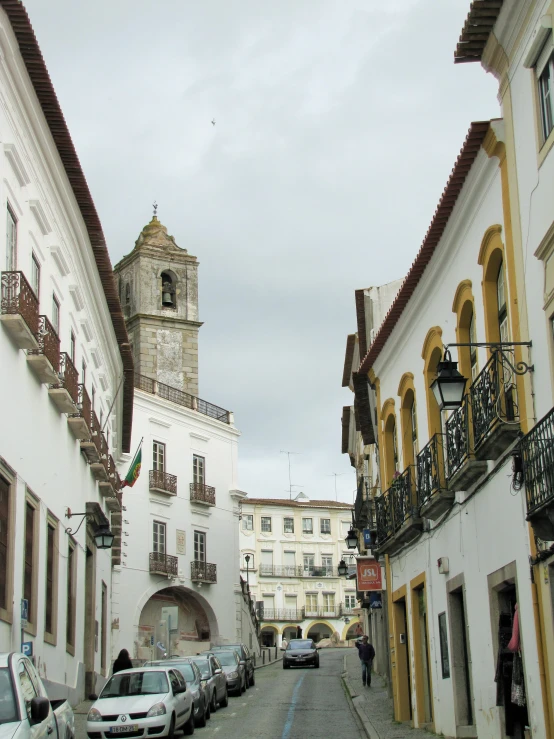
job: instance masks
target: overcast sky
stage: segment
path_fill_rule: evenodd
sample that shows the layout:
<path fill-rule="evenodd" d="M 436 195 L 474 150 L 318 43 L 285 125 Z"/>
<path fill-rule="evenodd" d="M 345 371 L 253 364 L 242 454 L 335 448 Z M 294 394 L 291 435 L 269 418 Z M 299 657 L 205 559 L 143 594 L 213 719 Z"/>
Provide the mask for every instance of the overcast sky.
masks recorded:
<path fill-rule="evenodd" d="M 340 388 L 346 335 L 356 331 L 354 290 L 403 277 L 416 255 L 471 121 L 499 116 L 495 80 L 477 64 L 453 65 L 453 52 L 470 5 L 467 0 L 139 0 L 24 0 L 99 212 L 113 263 L 131 250 L 157 199 L 160 219 L 179 244 L 200 260 L 200 397 L 234 411 L 240 431 L 240 487 L 252 496 L 288 497 L 287 449 L 300 454 L 292 457 L 292 482 L 312 498 L 335 498 L 335 478 L 339 500 L 351 502 L 356 478 L 346 455 L 341 455 L 341 408 L 351 402 L 350 390 Z"/>

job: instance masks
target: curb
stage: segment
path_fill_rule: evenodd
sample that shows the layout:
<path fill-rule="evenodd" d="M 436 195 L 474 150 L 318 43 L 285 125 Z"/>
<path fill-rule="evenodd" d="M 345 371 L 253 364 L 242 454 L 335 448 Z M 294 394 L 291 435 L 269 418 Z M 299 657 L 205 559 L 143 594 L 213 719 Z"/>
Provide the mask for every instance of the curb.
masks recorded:
<path fill-rule="evenodd" d="M 343 664 L 343 671 L 341 678 L 346 689 L 350 697 L 353 706 L 366 734 L 369 739 L 381 739 L 379 734 L 364 712 L 361 707 L 364 702 L 364 698 L 357 693 L 350 683 L 346 666 L 346 656 L 345 654 Z"/>
<path fill-rule="evenodd" d="M 277 658 L 277 659 L 267 663 L 258 665 L 255 665 L 254 669 L 257 670 L 273 665 L 279 662 L 282 662 L 282 656 Z"/>

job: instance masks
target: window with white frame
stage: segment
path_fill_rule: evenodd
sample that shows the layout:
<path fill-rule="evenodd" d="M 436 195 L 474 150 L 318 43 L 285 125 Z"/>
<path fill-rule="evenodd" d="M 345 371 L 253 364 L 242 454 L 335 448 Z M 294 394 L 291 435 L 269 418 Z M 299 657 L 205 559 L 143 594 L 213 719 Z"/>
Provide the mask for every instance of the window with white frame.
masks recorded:
<path fill-rule="evenodd" d="M 355 594 L 345 594 L 344 599 L 345 597 L 345 608 L 348 610 L 352 610 L 357 607 L 356 606 L 356 598 Z"/>
<path fill-rule="evenodd" d="M 194 531 L 194 561 L 206 563 L 206 533 L 198 531 Z"/>
<path fill-rule="evenodd" d="M 305 598 L 305 609 L 306 613 L 317 613 L 318 601 L 318 593 L 306 593 Z"/>
<path fill-rule="evenodd" d="M 270 533 L 272 529 L 271 528 L 271 517 L 266 516 L 262 516 L 261 519 L 261 531 L 265 533 Z"/>
<path fill-rule="evenodd" d="M 322 555 L 322 565 L 325 575 L 330 576 L 333 574 L 333 568 L 332 555 Z"/>
<path fill-rule="evenodd" d="M 302 521 L 302 532 L 305 534 L 313 534 L 313 519 L 311 518 L 303 518 Z"/>
<path fill-rule="evenodd" d="M 153 552 L 159 554 L 166 554 L 166 523 L 158 521 L 153 521 Z"/>
<path fill-rule="evenodd" d="M 305 575 L 310 575 L 314 568 L 314 554 L 303 554 L 303 567 Z"/>
<path fill-rule="evenodd" d="M 205 481 L 205 458 L 202 456 L 194 454 L 193 457 L 193 483 L 203 485 Z"/>
<path fill-rule="evenodd" d="M 40 272 L 41 270 L 39 260 L 33 252 L 32 256 L 31 269 L 31 286 L 37 298 L 41 297 L 40 296 Z"/>
<path fill-rule="evenodd" d="M 335 593 L 323 593 L 323 610 L 328 613 L 333 612 L 335 608 Z"/>
<path fill-rule="evenodd" d="M 153 470 L 164 473 L 165 469 L 166 447 L 164 443 L 157 441 L 153 441 Z"/>
<path fill-rule="evenodd" d="M 322 518 L 320 521 L 320 530 L 321 534 L 330 534 L 331 532 L 331 519 L 326 518 Z"/>
<path fill-rule="evenodd" d="M 17 245 L 17 221 L 12 211 L 8 205 L 7 212 L 7 221 L 6 244 L 6 271 L 13 271 L 16 269 Z"/>
<path fill-rule="evenodd" d="M 243 514 L 242 519 L 242 529 L 244 530 L 253 531 L 253 515 L 251 514 Z"/>
<path fill-rule="evenodd" d="M 554 45 L 551 33 L 537 61 L 536 68 L 541 125 L 542 143 L 546 141 L 554 127 Z"/>
<path fill-rule="evenodd" d="M 294 518 L 290 517 L 285 517 L 283 521 L 283 532 L 286 533 L 294 533 Z"/>

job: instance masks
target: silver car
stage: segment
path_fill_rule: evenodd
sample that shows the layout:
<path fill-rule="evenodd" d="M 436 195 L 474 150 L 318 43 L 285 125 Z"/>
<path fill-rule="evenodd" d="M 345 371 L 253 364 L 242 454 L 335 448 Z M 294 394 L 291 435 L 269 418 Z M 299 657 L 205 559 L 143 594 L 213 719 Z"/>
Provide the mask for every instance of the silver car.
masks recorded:
<path fill-rule="evenodd" d="M 210 651 L 203 653 L 216 657 L 222 667 L 227 679 L 228 690 L 229 694 L 238 695 L 245 692 L 246 688 L 246 676 L 245 661 L 240 661 L 236 652 L 230 649 L 229 651 L 218 651 L 216 656 Z"/>
<path fill-rule="evenodd" d="M 180 657 L 182 658 L 172 658 L 168 660 L 160 660 L 149 662 L 144 666 L 159 666 L 172 667 L 178 669 L 186 681 L 187 689 L 192 696 L 194 709 L 194 722 L 196 727 L 202 727 L 206 726 L 206 722 L 210 717 L 210 712 L 209 696 L 202 682 L 201 674 L 196 664 L 193 664 L 189 658 Z"/>
<path fill-rule="evenodd" d="M 189 658 L 191 661 L 195 662 L 201 673 L 202 682 L 205 686 L 209 696 L 209 705 L 212 712 L 216 712 L 218 705 L 225 708 L 228 704 L 228 692 L 227 679 L 221 665 L 215 656 L 209 655 L 201 655 Z"/>

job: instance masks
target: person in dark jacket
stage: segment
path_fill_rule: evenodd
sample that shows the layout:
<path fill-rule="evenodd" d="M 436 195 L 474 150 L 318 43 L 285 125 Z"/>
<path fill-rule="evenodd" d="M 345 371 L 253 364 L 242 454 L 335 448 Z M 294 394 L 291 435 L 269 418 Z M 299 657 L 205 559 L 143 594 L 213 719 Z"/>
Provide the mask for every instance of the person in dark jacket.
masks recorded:
<path fill-rule="evenodd" d="M 122 649 L 119 654 L 114 663 L 113 668 L 113 674 L 114 674 L 120 671 L 134 668 L 128 652 L 126 649 Z"/>
<path fill-rule="evenodd" d="M 355 642 L 355 645 L 358 650 L 362 668 L 362 679 L 363 685 L 371 686 L 371 681 L 372 663 L 375 656 L 375 651 L 373 645 L 369 642 L 368 635 L 363 635 L 360 641 Z"/>

